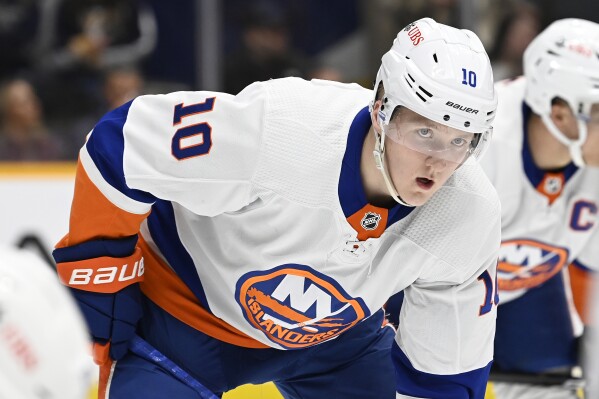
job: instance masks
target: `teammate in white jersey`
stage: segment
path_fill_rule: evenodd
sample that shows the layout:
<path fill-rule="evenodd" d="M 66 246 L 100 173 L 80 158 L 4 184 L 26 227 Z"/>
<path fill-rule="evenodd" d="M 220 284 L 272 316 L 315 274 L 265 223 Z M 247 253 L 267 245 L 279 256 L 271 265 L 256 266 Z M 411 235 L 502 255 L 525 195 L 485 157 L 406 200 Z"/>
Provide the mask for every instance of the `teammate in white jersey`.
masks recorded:
<path fill-rule="evenodd" d="M 96 368 L 89 356 L 91 347 L 88 332 L 79 310 L 66 289 L 58 281 L 50 266 L 34 255 L 25 251 L 6 247 L 0 247 L 0 399 L 91 399 L 97 381 Z"/>
<path fill-rule="evenodd" d="M 599 290 L 595 290 L 589 293 L 589 299 L 591 302 L 589 309 L 591 322 L 585 334 L 585 351 L 583 355 L 583 362 L 585 369 L 586 382 L 585 391 L 589 398 L 599 397 L 599 310 Z"/>
<path fill-rule="evenodd" d="M 382 61 L 374 91 L 352 84 L 290 78 L 252 84 L 237 95 L 201 91 L 139 97 L 106 115 L 94 128 L 80 154 L 69 232 L 54 252 L 62 282 L 71 287 L 85 313 L 96 343 L 96 361 L 102 365 L 101 398 L 195 398 L 219 395 L 242 384 L 274 381 L 285 398 L 483 398 L 490 366 L 496 314 L 494 285 L 500 237 L 500 208 L 496 194 L 477 161 L 488 143 L 497 101 L 488 57 L 475 34 L 423 19 L 403 28 Z M 406 298 L 397 335 L 385 325 L 382 307 L 389 296 L 403 290 Z M 139 351 L 137 334 L 161 353 Z M 167 358 L 179 369 L 164 365 Z"/>
<path fill-rule="evenodd" d="M 498 283 L 501 301 L 498 312 L 494 368 L 491 379 L 498 381 L 520 381 L 525 384 L 495 383 L 496 398 L 563 398 L 576 397 L 577 389 L 560 387 L 567 381 L 571 387 L 579 375 L 578 340 L 583 330 L 582 299 L 586 297 L 584 282 L 590 271 L 599 269 L 599 25 L 585 20 L 565 19 L 553 23 L 530 44 L 524 55 L 524 76 L 496 84 L 499 100 L 492 147 L 481 163 L 499 193 L 502 206 L 502 241 L 498 269 Z"/>

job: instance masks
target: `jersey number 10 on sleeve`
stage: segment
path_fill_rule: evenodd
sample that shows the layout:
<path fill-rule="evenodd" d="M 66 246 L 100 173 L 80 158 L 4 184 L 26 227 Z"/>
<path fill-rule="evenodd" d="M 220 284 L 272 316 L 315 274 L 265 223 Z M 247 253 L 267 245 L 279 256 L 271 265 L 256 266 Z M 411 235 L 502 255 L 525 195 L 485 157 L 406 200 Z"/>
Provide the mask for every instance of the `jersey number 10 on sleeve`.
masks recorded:
<path fill-rule="evenodd" d="M 483 281 L 486 290 L 484 302 L 480 307 L 479 314 L 481 316 L 489 313 L 492 309 L 493 304 L 498 305 L 499 303 L 499 297 L 497 289 L 497 278 L 493 279 L 488 271 L 484 271 L 478 278 L 479 281 Z"/>
<path fill-rule="evenodd" d="M 172 139 L 171 146 L 172 154 L 176 159 L 181 160 L 209 154 L 212 144 L 211 134 L 212 128 L 207 122 L 203 122 L 179 128 L 175 133 Z M 212 111 L 215 103 L 215 97 L 208 98 L 203 102 L 184 106 L 182 102 L 174 107 L 173 122 L 173 126 L 179 125 L 185 117 L 198 114 Z"/>

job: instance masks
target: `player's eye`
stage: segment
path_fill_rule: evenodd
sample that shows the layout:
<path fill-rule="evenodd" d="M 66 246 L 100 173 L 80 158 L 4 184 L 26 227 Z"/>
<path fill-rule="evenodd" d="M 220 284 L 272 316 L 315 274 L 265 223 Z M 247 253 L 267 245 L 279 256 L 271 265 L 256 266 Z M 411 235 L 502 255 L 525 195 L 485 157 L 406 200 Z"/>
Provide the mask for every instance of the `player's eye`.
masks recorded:
<path fill-rule="evenodd" d="M 458 147 L 462 147 L 466 145 L 468 143 L 466 139 L 457 137 L 459 138 L 454 138 L 451 143 L 455 146 Z"/>
<path fill-rule="evenodd" d="M 433 133 L 431 129 L 427 128 L 421 128 L 417 130 L 418 135 L 423 138 L 431 138 L 433 135 Z"/>

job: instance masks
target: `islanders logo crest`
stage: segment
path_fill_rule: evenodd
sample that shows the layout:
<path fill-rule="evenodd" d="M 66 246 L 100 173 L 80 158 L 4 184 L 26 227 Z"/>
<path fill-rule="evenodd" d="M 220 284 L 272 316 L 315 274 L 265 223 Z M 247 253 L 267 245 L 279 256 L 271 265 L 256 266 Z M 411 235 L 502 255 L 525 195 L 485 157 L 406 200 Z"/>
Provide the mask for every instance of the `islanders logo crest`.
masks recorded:
<path fill-rule="evenodd" d="M 499 256 L 498 269 L 498 286 L 500 290 L 508 291 L 512 291 L 537 287 L 545 282 L 555 275 L 568 264 L 568 256 L 569 252 L 567 248 L 553 246 L 534 240 L 507 240 L 502 243 Z"/>
<path fill-rule="evenodd" d="M 287 349 L 300 349 L 318 344 L 335 337 L 352 327 L 370 314 L 362 298 L 351 298 L 335 280 L 304 265 L 287 264 L 265 271 L 254 271 L 241 276 L 236 285 L 236 299 L 247 321 L 255 328 L 259 330 L 270 340 Z"/>

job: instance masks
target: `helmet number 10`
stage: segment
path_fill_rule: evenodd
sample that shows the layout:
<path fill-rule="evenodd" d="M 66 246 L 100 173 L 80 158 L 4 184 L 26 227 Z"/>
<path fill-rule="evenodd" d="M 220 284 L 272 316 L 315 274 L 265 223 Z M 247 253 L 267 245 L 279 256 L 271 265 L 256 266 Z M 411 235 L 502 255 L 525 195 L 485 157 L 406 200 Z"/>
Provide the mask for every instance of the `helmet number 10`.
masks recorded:
<path fill-rule="evenodd" d="M 473 71 L 468 71 L 467 69 L 463 68 L 462 69 L 462 82 L 460 82 L 464 85 L 468 85 L 472 87 L 476 87 L 477 80 L 476 73 Z"/>

